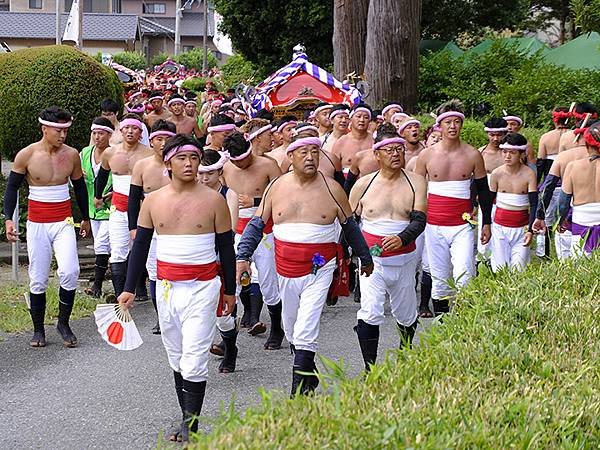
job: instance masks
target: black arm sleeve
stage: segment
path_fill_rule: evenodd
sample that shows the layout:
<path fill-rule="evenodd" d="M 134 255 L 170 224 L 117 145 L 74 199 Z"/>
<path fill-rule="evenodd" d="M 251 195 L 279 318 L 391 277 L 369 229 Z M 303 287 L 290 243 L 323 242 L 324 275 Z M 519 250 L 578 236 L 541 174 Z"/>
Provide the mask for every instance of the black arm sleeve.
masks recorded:
<path fill-rule="evenodd" d="M 409 223 L 407 227 L 401 232 L 398 235 L 402 241 L 403 246 L 407 245 L 415 241 L 420 234 L 424 231 L 426 224 L 426 214 L 421 211 L 414 210 L 409 213 Z"/>
<path fill-rule="evenodd" d="M 135 184 L 130 184 L 129 196 L 128 201 L 128 224 L 129 230 L 133 230 L 137 228 L 137 223 L 141 206 L 141 202 L 143 199 L 143 187 Z"/>
<path fill-rule="evenodd" d="M 83 176 L 79 178 L 72 181 L 76 202 L 80 210 L 81 214 L 82 220 L 89 220 L 89 201 L 87 189 L 84 178 Z"/>
<path fill-rule="evenodd" d="M 373 260 L 367 245 L 360 229 L 354 218 L 350 217 L 341 226 L 347 241 L 352 248 L 354 253 L 358 256 L 363 266 L 367 266 L 373 264 Z"/>
<path fill-rule="evenodd" d="M 354 172 L 349 171 L 346 178 L 343 186 L 347 196 L 349 196 L 352 189 L 358 178 L 358 175 L 353 173 Z"/>
<path fill-rule="evenodd" d="M 235 295 L 236 289 L 236 274 L 235 253 L 233 243 L 233 231 L 228 231 L 223 233 L 217 233 L 215 238 L 220 260 L 220 264 L 222 269 L 224 282 L 224 293 L 227 295 Z"/>
<path fill-rule="evenodd" d="M 343 187 L 345 186 L 345 178 L 343 172 L 344 171 L 335 171 L 333 177 L 335 181 Z"/>
<path fill-rule="evenodd" d="M 256 207 L 258 207 L 260 204 L 262 200 L 262 197 L 254 197 L 253 204 Z"/>
<path fill-rule="evenodd" d="M 127 275 L 124 290 L 124 292 L 135 293 L 136 286 L 139 278 L 145 268 L 153 234 L 153 228 L 138 227 L 135 239 L 128 260 Z"/>
<path fill-rule="evenodd" d="M 492 204 L 493 204 L 496 199 L 497 193 L 498 192 L 490 191 L 490 196 Z"/>
<path fill-rule="evenodd" d="M 102 199 L 103 197 L 104 190 L 108 181 L 108 177 L 111 171 L 105 169 L 101 166 L 100 166 L 98 174 L 95 181 L 95 188 L 94 197 L 98 199 Z"/>
<path fill-rule="evenodd" d="M 11 171 L 8 178 L 7 185 L 4 197 L 4 210 L 5 220 L 12 220 L 13 216 L 17 203 L 17 196 L 18 190 L 22 183 L 25 178 L 25 174 L 18 173 L 13 171 Z"/>
<path fill-rule="evenodd" d="M 237 249 L 237 259 L 242 260 L 249 261 L 262 239 L 263 235 L 263 231 L 265 224 L 261 217 L 254 216 L 246 226 L 243 233 Z"/>
<path fill-rule="evenodd" d="M 541 219 L 541 220 L 545 219 L 545 211 L 549 206 L 555 189 L 560 181 L 560 177 L 550 174 L 546 179 L 544 183 L 544 187 L 542 193 L 542 202 L 538 201 L 538 205 L 537 209 L 536 218 Z"/>
<path fill-rule="evenodd" d="M 542 159 L 538 158 L 536 161 L 537 175 L 537 181 L 538 185 L 543 181 L 541 180 L 546 178 L 549 172 L 553 162 L 553 160 L 547 159 Z"/>
<path fill-rule="evenodd" d="M 487 177 L 481 177 L 483 178 L 474 179 L 474 183 L 477 191 L 479 202 L 480 207 L 482 212 L 482 224 L 487 225 L 491 224 L 492 198 L 489 188 Z"/>
<path fill-rule="evenodd" d="M 572 194 L 567 194 L 561 190 L 558 201 L 559 224 L 563 222 L 566 218 L 569 212 L 571 205 Z"/>
<path fill-rule="evenodd" d="M 529 227 L 529 231 L 532 231 L 532 227 L 533 223 L 535 220 L 539 194 L 536 192 L 529 192 L 528 195 L 530 207 Z"/>

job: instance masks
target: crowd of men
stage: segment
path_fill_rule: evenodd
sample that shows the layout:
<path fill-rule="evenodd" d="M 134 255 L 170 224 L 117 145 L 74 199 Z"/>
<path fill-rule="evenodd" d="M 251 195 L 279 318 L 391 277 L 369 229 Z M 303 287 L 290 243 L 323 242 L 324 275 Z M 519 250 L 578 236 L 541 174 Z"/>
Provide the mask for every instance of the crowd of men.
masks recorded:
<path fill-rule="evenodd" d="M 553 236 L 558 258 L 589 254 L 600 245 L 600 179 L 597 160 L 600 156 L 600 125 L 594 105 L 582 102 L 570 108 L 557 107 L 552 115 L 556 129 L 542 135 L 536 160 L 532 145 L 520 132 L 524 120 L 514 115 L 490 118 L 484 126 L 489 142 L 478 150 L 460 139 L 465 114 L 459 100 L 448 101 L 435 110 L 435 125 L 426 130 L 397 103 L 387 103 L 380 112 L 363 103 L 352 106 L 320 103 L 301 120 L 289 114 L 275 120 L 272 111 L 260 110 L 251 119 L 237 98 L 202 94 L 200 111 L 195 94 L 153 92 L 130 96 L 123 116 L 115 100 L 102 101 L 100 114 L 91 125 L 91 144 L 80 151 L 64 144 L 73 115 L 55 106 L 39 114 L 42 138 L 17 153 L 4 199 L 5 218 L 12 218 L 18 188 L 25 179 L 29 186 L 27 233 L 30 287 L 29 300 L 34 332 L 30 345 L 45 347 L 44 315 L 52 251 L 58 263 L 59 295 L 58 331 L 66 347 L 78 345 L 69 323 L 79 271 L 69 184 L 73 189 L 81 214 L 80 235 L 93 237 L 96 257 L 94 280 L 87 293 L 101 299 L 105 291 L 104 279 L 110 265 L 112 290 L 106 298 L 127 308 L 146 297 L 146 279 L 158 320 L 153 332 L 161 335 L 174 376 L 176 392 L 183 416 L 181 427 L 173 431 L 170 439 L 187 441 L 190 430 L 195 432 L 206 389 L 209 353 L 221 356 L 220 373 L 235 372 L 238 352 L 236 340 L 241 328 L 253 336 L 269 332 L 264 350 L 278 350 L 286 338 L 293 353 L 292 394 L 313 392 L 318 384 L 315 361 L 322 309 L 354 289 L 360 302 L 355 329 L 366 370 L 376 361 L 380 327 L 384 322 L 384 305 L 389 301 L 402 346 L 411 345 L 419 319 L 447 313 L 457 289 L 477 274 L 477 255 L 496 272 L 505 268 L 523 270 L 530 261 L 533 241 L 539 256 L 548 257 Z M 17 240 L 16 224 L 6 219 L 7 239 Z M 263 304 L 267 307 L 270 325 L 261 322 Z M 222 341 L 213 341 L 217 328 Z"/>

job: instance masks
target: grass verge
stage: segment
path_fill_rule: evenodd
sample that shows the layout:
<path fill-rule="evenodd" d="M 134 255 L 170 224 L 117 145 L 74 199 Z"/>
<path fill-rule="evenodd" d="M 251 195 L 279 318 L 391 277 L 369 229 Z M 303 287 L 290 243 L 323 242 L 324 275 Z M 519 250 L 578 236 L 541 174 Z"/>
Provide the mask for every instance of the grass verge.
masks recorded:
<path fill-rule="evenodd" d="M 329 394 L 319 394 L 312 398 L 285 399 L 281 394 L 264 392 L 262 404 L 241 414 L 235 413 L 232 408 L 223 412 L 210 435 L 201 437 L 194 448 L 260 449 L 389 448 L 447 448 L 600 449 L 600 267 L 600 254 L 590 259 L 533 265 L 521 274 L 506 272 L 494 276 L 487 272 L 474 279 L 458 298 L 454 314 L 447 316 L 442 324 L 421 335 L 421 345 L 417 348 L 395 352 L 364 378 L 348 379 L 339 364 L 328 362 L 329 372 L 322 377 Z"/>

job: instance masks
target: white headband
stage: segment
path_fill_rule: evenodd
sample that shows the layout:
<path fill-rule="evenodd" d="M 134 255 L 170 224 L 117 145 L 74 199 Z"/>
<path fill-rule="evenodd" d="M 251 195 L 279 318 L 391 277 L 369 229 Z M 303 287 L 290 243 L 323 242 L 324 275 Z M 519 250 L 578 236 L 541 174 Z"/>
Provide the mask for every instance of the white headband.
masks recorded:
<path fill-rule="evenodd" d="M 249 156 L 252 152 L 252 146 L 251 143 L 247 151 L 244 153 L 236 157 L 232 156 L 227 152 L 228 158 L 233 161 L 240 161 L 244 159 Z"/>
<path fill-rule="evenodd" d="M 499 145 L 500 150 L 501 149 L 512 150 L 516 150 L 522 152 L 523 152 L 527 151 L 528 147 L 528 145 L 524 145 L 518 146 L 520 145 L 514 145 L 506 143 L 504 143 Z"/>
<path fill-rule="evenodd" d="M 164 100 L 162 96 L 153 96 L 148 99 L 148 102 L 152 102 L 154 100 Z"/>
<path fill-rule="evenodd" d="M 169 106 L 170 106 L 176 103 L 186 103 L 184 99 L 182 98 L 173 98 L 175 99 L 170 99 L 167 104 Z"/>
<path fill-rule="evenodd" d="M 399 125 L 397 132 L 400 133 L 408 126 L 413 124 L 421 126 L 420 125 L 420 121 L 416 119 L 411 119 L 409 120 L 408 120 Z"/>
<path fill-rule="evenodd" d="M 398 113 L 393 114 L 390 120 L 393 122 L 395 120 L 399 118 L 406 118 L 411 117 L 407 114 L 402 112 L 398 112 Z"/>
<path fill-rule="evenodd" d="M 322 111 L 326 109 L 330 109 L 333 108 L 333 105 L 327 104 L 328 105 L 323 105 L 315 109 L 314 112 L 315 115 Z"/>
<path fill-rule="evenodd" d="M 400 144 L 404 145 L 405 144 L 405 140 L 403 138 L 399 137 L 395 137 L 393 138 L 385 139 L 381 141 L 376 143 L 373 145 L 373 149 L 376 150 L 384 146 L 391 144 Z"/>
<path fill-rule="evenodd" d="M 507 127 L 493 128 L 488 127 L 484 127 L 484 131 L 487 132 L 507 132 L 508 130 L 508 128 Z"/>
<path fill-rule="evenodd" d="M 313 131 L 318 133 L 318 128 L 312 125 L 305 125 L 301 127 L 294 129 L 293 132 L 294 136 L 295 136 L 302 132 L 307 131 Z"/>
<path fill-rule="evenodd" d="M 345 114 L 347 115 L 349 114 L 349 110 L 347 109 L 338 109 L 336 110 L 331 112 L 329 116 L 330 119 L 332 119 L 337 116 L 341 114 Z"/>
<path fill-rule="evenodd" d="M 188 104 L 192 104 L 197 105 L 197 104 L 196 100 L 190 100 L 192 99 L 185 101 L 186 106 Z"/>
<path fill-rule="evenodd" d="M 104 131 L 109 133 L 113 133 L 114 131 L 113 129 L 107 126 L 96 124 L 92 124 L 91 127 L 91 131 L 95 131 L 97 130 Z"/>
<path fill-rule="evenodd" d="M 507 121 L 511 120 L 514 121 L 518 122 L 521 126 L 523 124 L 523 120 L 519 117 L 518 116 L 514 116 L 508 115 L 509 116 L 504 116 L 503 119 Z"/>
<path fill-rule="evenodd" d="M 206 129 L 209 133 L 216 132 L 222 132 L 231 131 L 235 129 L 235 124 L 222 124 L 224 125 L 210 126 Z"/>
<path fill-rule="evenodd" d="M 381 114 L 384 115 L 391 109 L 396 108 L 397 108 L 401 111 L 399 112 L 403 112 L 403 108 L 398 104 L 390 104 L 383 109 Z"/>
<path fill-rule="evenodd" d="M 370 120 L 372 114 L 370 110 L 364 107 L 358 107 L 350 112 L 349 117 L 352 118 L 356 113 L 361 112 L 368 114 Z"/>
<path fill-rule="evenodd" d="M 291 121 L 288 121 L 281 123 L 277 129 L 278 132 L 282 132 L 283 128 L 287 126 L 287 125 L 291 125 L 295 126 L 297 123 L 297 121 L 293 120 L 289 120 Z"/>
<path fill-rule="evenodd" d="M 272 128 L 271 124 L 267 124 L 261 128 L 249 134 L 245 134 L 244 138 L 245 136 L 246 141 L 251 141 L 261 134 L 267 131 L 272 130 Z"/>
<path fill-rule="evenodd" d="M 312 145 L 318 146 L 320 150 L 321 146 L 321 142 L 319 138 L 315 137 L 305 137 L 307 138 L 302 138 L 297 140 L 293 142 L 287 147 L 286 152 L 288 153 L 293 151 L 301 147 Z"/>
<path fill-rule="evenodd" d="M 143 126 L 142 122 L 136 119 L 132 118 L 127 118 L 123 120 L 120 123 L 119 129 L 122 129 L 127 126 L 133 126 L 138 128 L 143 131 Z"/>
<path fill-rule="evenodd" d="M 64 129 L 69 128 L 72 124 L 72 120 L 63 123 L 47 121 L 43 119 L 39 118 L 38 117 L 38 122 L 42 125 L 55 128 Z"/>
<path fill-rule="evenodd" d="M 222 169 L 225 164 L 230 158 L 229 153 L 227 152 L 219 152 L 220 156 L 220 157 L 219 161 L 211 165 L 205 165 L 207 166 L 201 165 L 199 166 L 198 171 L 200 173 L 205 173 L 213 171 Z"/>
<path fill-rule="evenodd" d="M 149 136 L 149 140 L 151 140 L 156 137 L 163 136 L 172 137 L 176 135 L 177 134 L 167 130 L 157 130 L 159 131 L 152 132 Z"/>
<path fill-rule="evenodd" d="M 436 119 L 436 125 L 440 125 L 441 121 L 449 117 L 457 117 L 461 119 L 464 123 L 465 117 L 461 112 L 455 111 L 448 111 L 437 116 Z"/>

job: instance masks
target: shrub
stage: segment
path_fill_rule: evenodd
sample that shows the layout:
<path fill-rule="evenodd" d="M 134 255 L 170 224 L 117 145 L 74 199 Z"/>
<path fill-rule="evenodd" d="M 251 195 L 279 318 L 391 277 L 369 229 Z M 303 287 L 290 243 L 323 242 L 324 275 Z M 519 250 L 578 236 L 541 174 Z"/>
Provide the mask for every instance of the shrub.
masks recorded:
<path fill-rule="evenodd" d="M 229 87 L 233 87 L 240 83 L 250 84 L 255 85 L 262 81 L 265 77 L 263 73 L 253 64 L 247 60 L 240 54 L 234 54 L 228 58 L 226 62 L 221 67 L 221 75 L 225 84 Z"/>
<path fill-rule="evenodd" d="M 150 63 L 150 67 L 154 67 L 163 64 L 169 57 L 168 53 L 165 52 L 161 52 L 152 57 Z"/>
<path fill-rule="evenodd" d="M 200 48 L 195 48 L 187 52 L 185 52 L 173 57 L 175 61 L 185 66 L 186 69 L 195 69 L 198 71 L 202 71 L 204 54 L 204 50 Z M 207 61 L 207 69 L 213 68 L 218 66 L 218 61 L 212 52 L 209 51 Z"/>
<path fill-rule="evenodd" d="M 40 139 L 40 129 L 37 122 L 38 113 L 48 106 L 55 105 L 69 110 L 74 116 L 73 125 L 69 131 L 67 144 L 79 149 L 88 144 L 90 133 L 89 128 L 92 121 L 99 113 L 99 102 L 105 98 L 111 98 L 122 104 L 122 88 L 113 70 L 104 66 L 85 54 L 71 47 L 65 46 L 46 46 L 21 50 L 12 53 L 0 54 L 0 139 L 0 149 L 3 155 L 11 160 L 20 149 Z"/>
<path fill-rule="evenodd" d="M 140 52 L 129 51 L 125 51 L 114 54 L 112 59 L 115 63 L 120 64 L 132 70 L 140 70 L 145 69 L 147 65 L 147 61 L 145 56 Z"/>

